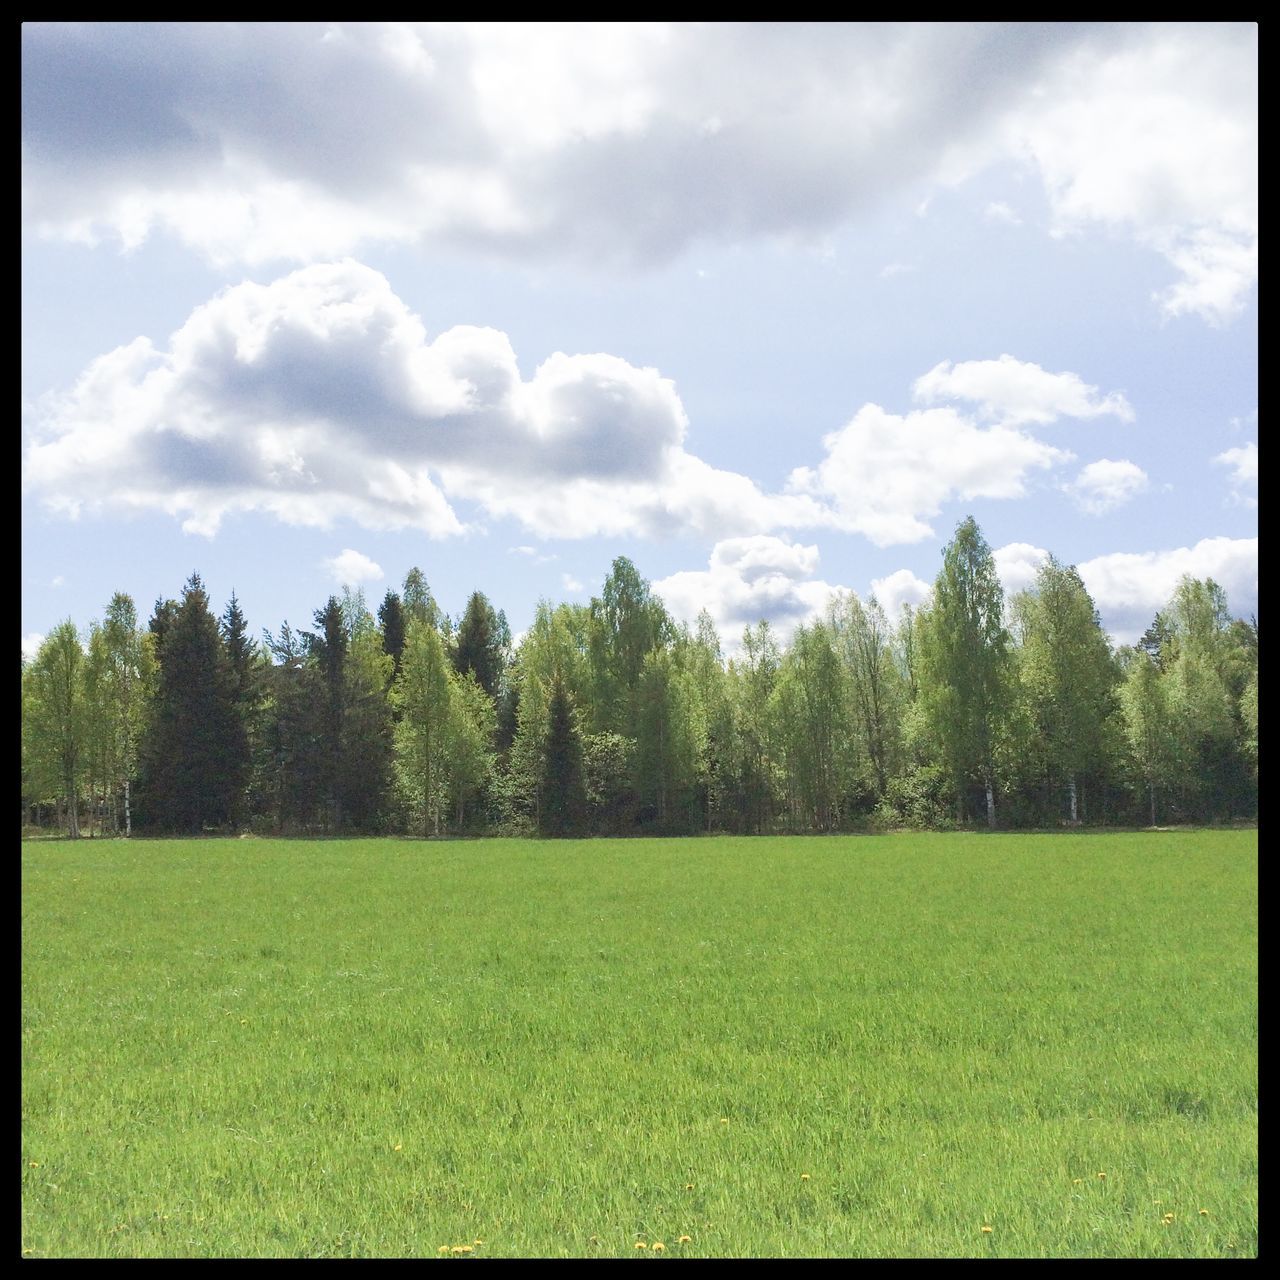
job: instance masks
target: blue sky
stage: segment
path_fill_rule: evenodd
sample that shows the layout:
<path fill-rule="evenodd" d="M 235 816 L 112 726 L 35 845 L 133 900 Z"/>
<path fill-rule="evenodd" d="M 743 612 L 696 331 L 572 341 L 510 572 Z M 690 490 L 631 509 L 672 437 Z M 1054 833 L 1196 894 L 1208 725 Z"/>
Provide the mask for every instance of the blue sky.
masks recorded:
<path fill-rule="evenodd" d="M 122 589 L 143 615 L 199 570 L 219 612 L 234 588 L 254 630 L 304 625 L 342 583 L 363 588 L 372 608 L 416 564 L 452 615 L 479 588 L 522 630 L 539 599 L 587 601 L 617 555 L 628 555 L 681 618 L 709 608 L 727 645 L 760 616 L 787 634 L 842 587 L 896 608 L 923 598 L 957 521 L 975 515 L 1011 592 L 1028 584 L 1046 552 L 1078 567 L 1114 640 L 1133 641 L 1185 572 L 1221 581 L 1237 614 L 1257 612 L 1257 30 L 1252 24 L 714 25 L 87 24 L 23 26 L 22 634 L 25 650 L 66 616 L 85 626 Z"/>

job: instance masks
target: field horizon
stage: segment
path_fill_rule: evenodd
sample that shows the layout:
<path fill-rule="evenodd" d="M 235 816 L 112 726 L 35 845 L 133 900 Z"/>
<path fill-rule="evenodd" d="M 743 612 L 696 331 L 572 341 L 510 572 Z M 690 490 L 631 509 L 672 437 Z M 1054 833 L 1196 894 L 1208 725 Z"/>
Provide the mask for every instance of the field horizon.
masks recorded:
<path fill-rule="evenodd" d="M 479 1256 L 924 1257 L 1252 1256 L 1257 1250 L 1257 828 L 857 834 L 825 837 L 387 838 L 24 839 L 22 846 L 23 1253 L 43 1257 Z"/>

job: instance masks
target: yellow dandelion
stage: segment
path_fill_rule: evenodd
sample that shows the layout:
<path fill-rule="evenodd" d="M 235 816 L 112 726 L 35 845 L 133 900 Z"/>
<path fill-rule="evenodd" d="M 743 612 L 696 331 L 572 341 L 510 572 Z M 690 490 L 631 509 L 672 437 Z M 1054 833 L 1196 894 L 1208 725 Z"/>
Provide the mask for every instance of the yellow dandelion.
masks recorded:
<path fill-rule="evenodd" d="M 665 1244 L 661 1241 L 659 1241 L 654 1243 L 652 1247 L 655 1252 L 665 1251 Z"/>
<path fill-rule="evenodd" d="M 448 1245 L 441 1245 L 438 1249 L 438 1253 L 443 1254 L 448 1253 L 450 1248 Z"/>
<path fill-rule="evenodd" d="M 729 1118 L 721 1118 L 719 1123 L 727 1125 L 729 1122 Z"/>
<path fill-rule="evenodd" d="M 981 1228 L 981 1233 L 986 1234 L 992 1233 L 993 1229 L 990 1225 L 983 1225 Z"/>
<path fill-rule="evenodd" d="M 1156 1199 L 1152 1203 L 1157 1206 L 1163 1204 L 1162 1200 Z"/>
<path fill-rule="evenodd" d="M 394 1145 L 393 1150 L 398 1151 L 402 1150 L 403 1143 L 398 1143 Z"/>
<path fill-rule="evenodd" d="M 648 1247 L 646 1243 L 642 1241 L 636 1241 L 634 1248 L 643 1250 Z"/>
<path fill-rule="evenodd" d="M 684 1186 L 686 1191 L 690 1191 L 694 1189 L 694 1183 L 688 1183 Z"/>
<path fill-rule="evenodd" d="M 806 1181 L 810 1180 L 810 1174 L 806 1172 L 800 1175 L 801 1181 Z"/>
<path fill-rule="evenodd" d="M 1105 1172 L 1099 1172 L 1097 1175 L 1098 1179 L 1105 1180 L 1107 1176 Z"/>
<path fill-rule="evenodd" d="M 1205 1208 L 1199 1209 L 1199 1214 L 1203 1216 L 1209 1216 L 1209 1211 Z"/>
<path fill-rule="evenodd" d="M 690 1243 L 692 1238 L 688 1235 L 681 1235 L 678 1239 L 677 1243 L 683 1244 L 684 1243 Z"/>
<path fill-rule="evenodd" d="M 35 1161 L 30 1161 L 28 1167 L 35 1168 L 39 1167 L 39 1162 Z"/>
<path fill-rule="evenodd" d="M 451 1248 L 450 1252 L 454 1254 L 462 1254 L 471 1252 L 473 1250 L 473 1246 L 469 1245 L 456 1245 Z"/>
<path fill-rule="evenodd" d="M 1174 1220 L 1174 1215 L 1171 1213 L 1167 1213 L 1163 1216 L 1162 1221 L 1167 1224 L 1171 1224 Z"/>
<path fill-rule="evenodd" d="M 243 1017 L 240 1021 L 240 1025 L 247 1025 L 248 1019 Z"/>
<path fill-rule="evenodd" d="M 593 1235 L 589 1239 L 592 1244 L 598 1244 L 599 1240 L 597 1236 Z"/>
<path fill-rule="evenodd" d="M 481 1246 L 485 1243 L 481 1238 L 477 1238 L 473 1241 L 475 1246 Z"/>
<path fill-rule="evenodd" d="M 1081 1185 L 1083 1180 L 1080 1178 L 1074 1178 L 1073 1181 L 1073 1185 Z"/>

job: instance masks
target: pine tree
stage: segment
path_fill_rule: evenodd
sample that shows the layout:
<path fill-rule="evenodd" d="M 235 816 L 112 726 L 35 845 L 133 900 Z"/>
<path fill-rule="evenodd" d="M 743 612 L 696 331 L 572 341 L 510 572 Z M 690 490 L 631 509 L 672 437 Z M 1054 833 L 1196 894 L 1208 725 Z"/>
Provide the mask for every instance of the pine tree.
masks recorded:
<path fill-rule="evenodd" d="M 571 699 L 558 672 L 552 682 L 547 731 L 543 751 L 542 771 L 539 783 L 539 828 L 542 835 L 555 837 L 575 835 L 581 831 L 586 808 L 582 766 L 582 748 Z"/>
<path fill-rule="evenodd" d="M 223 824 L 233 819 L 248 763 L 248 742 L 236 700 L 236 681 L 217 622 L 198 574 L 186 583 L 183 598 L 161 638 L 158 688 L 152 721 L 143 746 L 144 770 L 142 785 L 149 825 L 159 830 L 200 833 L 206 825 Z"/>
<path fill-rule="evenodd" d="M 460 674 L 472 673 L 491 700 L 497 697 L 505 663 L 503 648 L 503 624 L 484 595 L 477 591 L 470 596 L 456 635 L 452 658 L 454 669 Z"/>
<path fill-rule="evenodd" d="M 382 637 L 383 651 L 393 659 L 393 679 L 399 675 L 404 647 L 406 621 L 400 598 L 393 590 L 388 589 L 378 612 L 378 619 Z"/>

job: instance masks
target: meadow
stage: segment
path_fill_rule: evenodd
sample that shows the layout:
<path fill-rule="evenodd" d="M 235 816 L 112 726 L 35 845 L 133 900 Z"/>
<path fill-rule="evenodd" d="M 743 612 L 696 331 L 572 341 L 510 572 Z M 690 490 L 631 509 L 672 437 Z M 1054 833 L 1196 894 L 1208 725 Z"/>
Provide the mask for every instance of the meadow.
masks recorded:
<path fill-rule="evenodd" d="M 22 1251 L 29 1256 L 916 1257 L 1251 1256 L 1257 1253 L 1257 831 L 1090 834 L 900 834 L 858 837 L 592 841 L 244 840 L 24 842 L 22 849 Z"/>

